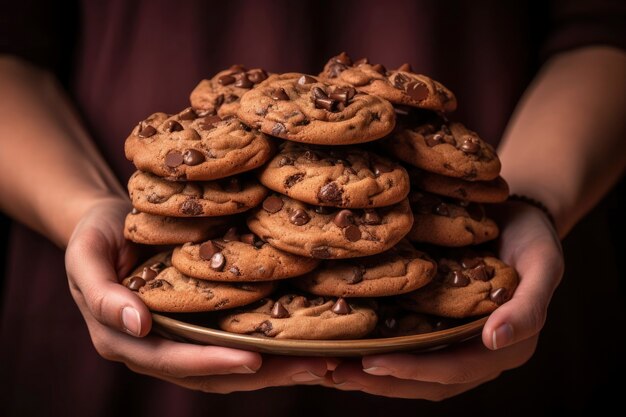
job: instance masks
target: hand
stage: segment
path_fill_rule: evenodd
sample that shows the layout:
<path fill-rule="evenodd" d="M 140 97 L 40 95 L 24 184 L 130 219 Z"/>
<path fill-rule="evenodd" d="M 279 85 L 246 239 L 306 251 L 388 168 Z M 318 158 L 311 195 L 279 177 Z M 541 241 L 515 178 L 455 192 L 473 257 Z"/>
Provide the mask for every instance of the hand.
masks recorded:
<path fill-rule="evenodd" d="M 326 363 L 323 359 L 307 358 L 272 358 L 264 362 L 258 353 L 213 346 L 202 346 L 180 343 L 149 335 L 152 315 L 136 294 L 121 285 L 118 281 L 129 273 L 137 259 L 137 247 L 124 239 L 122 232 L 125 214 L 130 210 L 128 202 L 118 199 L 98 201 L 86 213 L 76 227 L 68 244 L 65 259 L 70 290 L 86 322 L 94 345 L 99 354 L 106 359 L 122 362 L 133 371 L 169 381 L 188 388 L 212 392 L 224 393 L 242 390 L 253 390 L 271 386 L 288 385 L 318 381 L 326 372 Z"/>
<path fill-rule="evenodd" d="M 499 254 L 504 261 L 515 267 L 520 276 L 520 283 L 511 300 L 501 306 L 491 314 L 482 332 L 482 340 L 465 343 L 437 352 L 418 354 L 401 353 L 364 357 L 360 363 L 342 363 L 334 370 L 332 378 L 336 388 L 344 390 L 360 390 L 373 394 L 393 397 L 441 400 L 461 393 L 495 378 L 506 370 L 521 366 L 533 355 L 540 331 L 545 321 L 548 304 L 563 274 L 563 258 L 558 236 L 543 212 L 525 203 L 510 202 L 500 206 L 493 215 L 502 227 Z"/>

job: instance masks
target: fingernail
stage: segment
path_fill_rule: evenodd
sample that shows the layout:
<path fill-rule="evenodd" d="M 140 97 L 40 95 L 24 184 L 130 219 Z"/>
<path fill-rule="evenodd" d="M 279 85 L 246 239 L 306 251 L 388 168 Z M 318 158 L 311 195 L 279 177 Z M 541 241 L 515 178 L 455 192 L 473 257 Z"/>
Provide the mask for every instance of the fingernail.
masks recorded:
<path fill-rule="evenodd" d="M 231 372 L 229 373 L 240 374 L 251 374 L 256 373 L 256 371 L 245 365 L 241 365 L 241 366 L 236 367 L 229 370 Z"/>
<path fill-rule="evenodd" d="M 391 374 L 391 370 L 387 368 L 374 366 L 374 367 L 367 368 L 363 369 L 363 371 L 369 374 L 379 376 L 384 376 L 389 375 Z"/>
<path fill-rule="evenodd" d="M 492 339 L 493 349 L 500 349 L 505 347 L 511 343 L 513 339 L 513 329 L 510 324 L 506 323 L 501 325 L 494 331 L 492 335 Z"/>
<path fill-rule="evenodd" d="M 132 307 L 127 306 L 122 309 L 122 320 L 125 331 L 130 334 L 134 336 L 139 336 L 141 332 L 141 321 L 140 316 L 137 310 Z"/>
<path fill-rule="evenodd" d="M 323 378 L 309 371 L 305 371 L 307 372 L 303 372 L 295 374 L 291 377 L 292 381 L 297 382 L 307 382 L 318 381 L 322 379 Z"/>

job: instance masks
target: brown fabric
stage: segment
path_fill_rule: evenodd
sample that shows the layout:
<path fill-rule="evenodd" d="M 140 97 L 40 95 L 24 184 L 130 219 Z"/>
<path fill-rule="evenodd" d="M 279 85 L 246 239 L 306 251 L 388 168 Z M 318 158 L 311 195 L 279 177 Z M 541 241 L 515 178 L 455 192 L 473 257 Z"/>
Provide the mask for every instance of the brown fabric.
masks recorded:
<path fill-rule="evenodd" d="M 364 56 L 393 68 L 404 62 L 444 83 L 455 92 L 461 105 L 454 116 L 496 144 L 518 98 L 542 60 L 560 51 L 595 43 L 626 47 L 624 1 L 558 1 L 547 7 L 546 2 L 454 1 L 291 1 L 287 0 L 257 1 L 232 0 L 225 2 L 144 0 L 83 1 L 75 14 L 51 2 L 26 0 L 5 4 L 0 19 L 0 52 L 18 55 L 54 70 L 68 82 L 68 89 L 101 151 L 123 183 L 134 169 L 123 157 L 123 141 L 136 122 L 155 111 L 175 112 L 186 106 L 190 90 L 200 79 L 234 63 L 264 67 L 271 71 L 297 70 L 318 73 L 327 58 L 343 50 L 356 57 Z M 578 411 L 610 394 L 610 387 L 595 383 L 590 390 L 585 381 L 608 380 L 613 373 L 621 376 L 623 339 L 624 312 L 618 301 L 614 253 L 581 243 L 592 233 L 603 233 L 594 239 L 607 239 L 608 228 L 602 212 L 572 237 L 570 265 L 586 279 L 568 281 L 559 294 L 585 294 L 588 277 L 608 277 L 604 287 L 595 289 L 592 297 L 557 298 L 537 357 L 527 366 L 463 396 L 441 404 L 385 399 L 362 394 L 303 387 L 221 396 L 196 393 L 130 372 L 122 365 L 105 361 L 95 353 L 80 315 L 67 289 L 62 252 L 34 233 L 17 224 L 13 230 L 3 299 L 0 335 L 0 408 L 5 416 L 216 415 L 318 415 L 348 413 L 367 417 L 383 409 L 391 416 L 412 410 L 419 415 L 479 409 L 484 414 L 539 415 L 542 410 Z M 588 330 L 603 336 L 598 347 L 583 337 Z M 574 321 L 578 331 L 562 332 L 562 325 Z M 595 352 L 592 365 L 585 365 L 589 352 Z M 600 307 L 589 304 L 596 298 L 604 300 Z M 69 39 L 76 29 L 80 36 Z"/>

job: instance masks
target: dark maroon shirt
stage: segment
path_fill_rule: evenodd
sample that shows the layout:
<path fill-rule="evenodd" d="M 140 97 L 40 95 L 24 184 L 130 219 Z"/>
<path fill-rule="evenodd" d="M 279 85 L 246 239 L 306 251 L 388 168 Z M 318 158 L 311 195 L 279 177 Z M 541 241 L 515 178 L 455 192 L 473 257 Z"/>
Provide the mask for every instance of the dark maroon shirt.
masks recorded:
<path fill-rule="evenodd" d="M 344 50 L 356 58 L 365 56 L 392 69 L 407 61 L 413 68 L 444 83 L 456 93 L 460 107 L 453 116 L 496 145 L 519 97 L 543 61 L 558 52 L 594 44 L 626 48 L 624 1 L 590 1 L 516 2 L 490 1 L 288 1 L 226 1 L 222 2 L 146 0 L 81 1 L 74 10 L 63 9 L 56 2 L 20 1 L 6 6 L 0 17 L 0 51 L 21 56 L 56 72 L 64 82 L 97 145 L 121 182 L 125 183 L 134 168 L 123 156 L 123 142 L 135 124 L 154 111 L 177 112 L 188 105 L 188 95 L 197 82 L 234 63 L 275 71 L 319 72 L 328 58 Z M 258 392 L 225 396 L 196 393 L 151 378 L 133 374 L 122 365 L 101 360 L 93 348 L 82 319 L 67 289 L 62 252 L 33 232 L 15 224 L 11 237 L 8 267 L 3 295 L 0 358 L 0 415 L 43 415 L 76 416 L 151 415 L 183 416 L 196 415 L 321 415 L 332 412 L 361 416 L 385 413 L 440 411 L 479 407 L 487 414 L 507 408 L 506 415 L 521 410 L 532 410 L 532 401 L 519 401 L 520 389 L 532 391 L 523 378 L 511 382 L 505 378 L 440 406 L 313 388 L 269 389 Z M 525 376 L 550 391 L 549 381 L 541 385 L 534 376 Z M 532 397 L 549 402 L 539 390 Z M 577 400 L 564 393 L 562 402 Z"/>

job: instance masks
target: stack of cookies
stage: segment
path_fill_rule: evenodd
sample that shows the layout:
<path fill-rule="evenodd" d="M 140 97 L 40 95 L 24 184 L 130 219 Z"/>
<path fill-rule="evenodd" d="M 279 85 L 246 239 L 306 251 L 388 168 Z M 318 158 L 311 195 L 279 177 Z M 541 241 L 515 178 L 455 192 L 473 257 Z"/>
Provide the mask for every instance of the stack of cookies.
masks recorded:
<path fill-rule="evenodd" d="M 141 265 L 123 284 L 136 292 L 152 310 L 170 312 L 206 312 L 235 308 L 215 316 L 220 327 L 227 331 L 268 337 L 302 339 L 343 339 L 424 333 L 445 327 L 449 320 L 487 314 L 509 299 L 518 281 L 514 270 L 496 258 L 469 247 L 497 238 L 498 226 L 486 216 L 481 203 L 499 203 L 508 197 L 508 187 L 499 175 L 500 163 L 493 149 L 461 124 L 449 122 L 444 114 L 457 108 L 455 96 L 441 84 L 404 66 L 391 71 L 362 59 L 354 62 L 344 53 L 330 59 L 319 76 L 298 73 L 268 74 L 262 70 L 235 66 L 201 82 L 191 94 L 191 107 L 175 115 L 156 113 L 139 123 L 126 141 L 126 155 L 138 169 L 128 183 L 134 211 L 126 217 L 125 236 L 136 243 L 176 246 Z"/>

